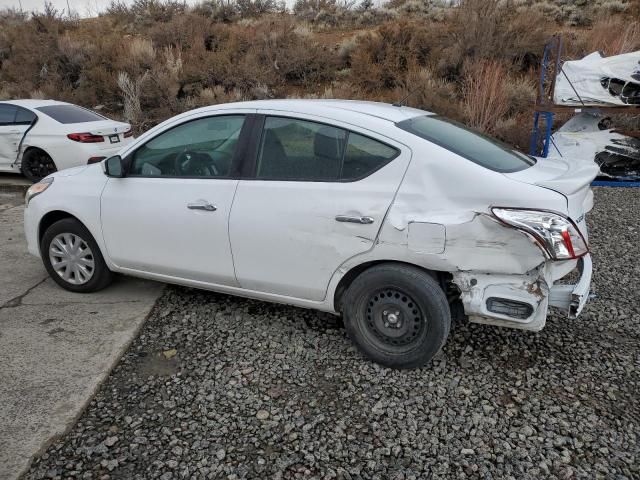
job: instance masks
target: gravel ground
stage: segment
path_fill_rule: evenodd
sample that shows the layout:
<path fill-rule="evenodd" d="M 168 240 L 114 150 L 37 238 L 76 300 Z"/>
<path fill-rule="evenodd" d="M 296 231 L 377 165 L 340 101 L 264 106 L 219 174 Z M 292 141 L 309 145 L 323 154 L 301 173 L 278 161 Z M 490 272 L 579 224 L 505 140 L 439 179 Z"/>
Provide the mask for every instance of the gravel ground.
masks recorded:
<path fill-rule="evenodd" d="M 340 325 L 315 312 L 169 286 L 140 335 L 70 433 L 52 445 L 33 465 L 26 478 L 162 478 L 277 478 L 408 479 L 481 478 L 489 479 L 590 478 L 623 479 L 640 478 L 640 348 L 640 295 L 634 282 L 640 278 L 638 220 L 640 189 L 596 189 L 596 209 L 589 215 L 595 268 L 594 288 L 598 295 L 576 322 L 552 315 L 544 331 L 533 333 L 456 322 L 446 347 L 430 367 L 412 371 L 387 370 L 364 360 L 351 344 Z"/>

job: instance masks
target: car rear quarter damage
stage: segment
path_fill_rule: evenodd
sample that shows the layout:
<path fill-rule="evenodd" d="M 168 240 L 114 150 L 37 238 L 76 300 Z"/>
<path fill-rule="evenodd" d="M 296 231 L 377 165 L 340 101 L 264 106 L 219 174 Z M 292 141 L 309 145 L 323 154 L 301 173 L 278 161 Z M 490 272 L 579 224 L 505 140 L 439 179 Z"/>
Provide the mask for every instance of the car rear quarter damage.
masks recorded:
<path fill-rule="evenodd" d="M 501 204 L 524 209 L 534 207 L 567 215 L 567 198 L 558 192 L 538 186 L 515 181 L 473 164 L 455 165 L 464 160 L 446 151 L 440 151 L 437 163 L 425 158 L 411 164 L 379 235 L 374 255 L 379 258 L 390 257 L 401 246 L 406 256 L 403 260 L 432 271 L 444 272 L 471 322 L 538 331 L 544 327 L 549 306 L 560 307 L 571 316 L 577 315 L 586 301 L 591 271 L 590 258 L 553 261 L 530 235 L 499 222 L 490 209 Z M 580 265 L 582 269 L 582 285 L 587 284 L 586 291 L 575 292 L 576 285 L 557 285 L 558 281 Z M 458 178 L 452 182 L 453 174 Z"/>

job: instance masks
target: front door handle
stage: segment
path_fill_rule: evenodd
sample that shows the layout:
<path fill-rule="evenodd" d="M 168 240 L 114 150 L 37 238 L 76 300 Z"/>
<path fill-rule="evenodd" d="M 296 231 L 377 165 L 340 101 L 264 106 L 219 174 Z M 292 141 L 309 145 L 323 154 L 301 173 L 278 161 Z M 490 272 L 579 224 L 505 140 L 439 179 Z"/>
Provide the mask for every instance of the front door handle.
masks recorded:
<path fill-rule="evenodd" d="M 212 212 L 217 210 L 217 207 L 216 207 L 208 202 L 197 202 L 195 203 L 189 203 L 187 206 L 188 209 L 197 210 L 211 211 Z"/>
<path fill-rule="evenodd" d="M 351 223 L 366 224 L 370 224 L 374 223 L 374 219 L 372 217 L 364 216 L 355 216 L 341 215 L 337 215 L 335 218 L 336 221 L 341 222 Z"/>

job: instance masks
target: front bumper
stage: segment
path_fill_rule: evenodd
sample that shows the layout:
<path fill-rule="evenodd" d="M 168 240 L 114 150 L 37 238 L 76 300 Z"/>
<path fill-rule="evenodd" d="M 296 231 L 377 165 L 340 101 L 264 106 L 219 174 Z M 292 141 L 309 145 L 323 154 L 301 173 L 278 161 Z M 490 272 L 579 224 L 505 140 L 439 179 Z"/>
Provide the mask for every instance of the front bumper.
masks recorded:
<path fill-rule="evenodd" d="M 40 217 L 34 206 L 31 204 L 24 209 L 24 229 L 28 252 L 36 257 L 40 257 L 40 251 L 38 239 L 38 222 Z"/>
<path fill-rule="evenodd" d="M 579 259 L 577 268 L 580 274 L 579 280 L 573 285 L 553 285 L 550 290 L 549 303 L 550 306 L 557 307 L 568 312 L 569 318 L 577 318 L 580 314 L 590 297 L 590 289 L 592 274 L 592 261 L 590 255 L 588 254 Z"/>

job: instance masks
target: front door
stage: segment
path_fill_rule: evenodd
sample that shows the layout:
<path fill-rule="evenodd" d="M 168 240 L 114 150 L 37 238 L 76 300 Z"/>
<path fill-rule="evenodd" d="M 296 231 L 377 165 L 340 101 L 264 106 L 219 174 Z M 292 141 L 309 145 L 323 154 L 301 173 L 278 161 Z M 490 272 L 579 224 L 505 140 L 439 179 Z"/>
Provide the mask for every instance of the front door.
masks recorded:
<path fill-rule="evenodd" d="M 219 115 L 192 120 L 165 131 L 138 148 L 124 160 L 130 165 L 126 178 L 110 178 L 102 195 L 101 201 L 103 234 L 107 250 L 113 262 L 121 268 L 195 281 L 231 286 L 238 285 L 235 278 L 228 233 L 228 219 L 238 180 L 231 178 L 232 164 L 235 160 L 238 140 L 244 121 L 244 115 Z"/>
<path fill-rule="evenodd" d="M 387 140 L 314 121 L 313 117 L 297 118 L 274 115 L 265 117 L 257 151 L 254 178 L 240 180 L 232 209 L 229 228 L 237 278 L 242 288 L 317 301 L 323 300 L 331 277 L 341 264 L 350 258 L 372 248 L 383 220 L 410 160 L 410 151 Z"/>

